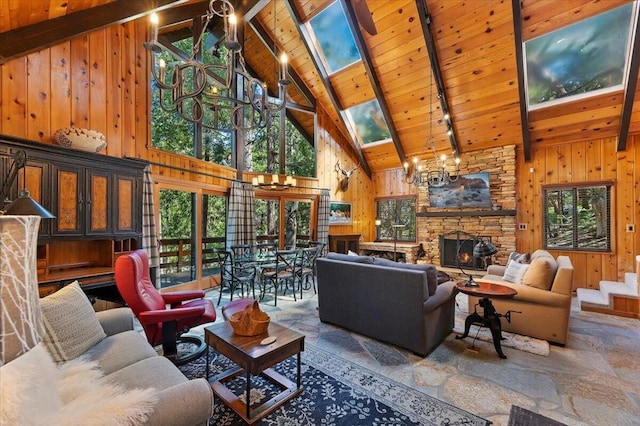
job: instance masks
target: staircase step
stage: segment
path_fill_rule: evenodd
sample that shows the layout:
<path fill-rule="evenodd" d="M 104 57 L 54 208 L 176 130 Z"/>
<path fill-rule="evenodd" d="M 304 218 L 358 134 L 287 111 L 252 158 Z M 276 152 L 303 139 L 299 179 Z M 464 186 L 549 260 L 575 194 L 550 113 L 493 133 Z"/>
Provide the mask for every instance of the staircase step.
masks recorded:
<path fill-rule="evenodd" d="M 635 282 L 632 284 L 609 281 L 600 281 L 600 292 L 602 292 L 604 297 L 607 298 L 611 295 L 631 297 L 638 298 L 638 286 Z"/>
<path fill-rule="evenodd" d="M 584 304 L 595 305 L 605 307 L 609 307 L 609 300 L 601 291 L 593 289 L 578 288 L 576 291 L 578 300 L 580 307 L 584 302 Z"/>
<path fill-rule="evenodd" d="M 636 273 L 627 272 L 626 274 L 625 272 L 625 284 L 638 286 L 638 274 Z"/>

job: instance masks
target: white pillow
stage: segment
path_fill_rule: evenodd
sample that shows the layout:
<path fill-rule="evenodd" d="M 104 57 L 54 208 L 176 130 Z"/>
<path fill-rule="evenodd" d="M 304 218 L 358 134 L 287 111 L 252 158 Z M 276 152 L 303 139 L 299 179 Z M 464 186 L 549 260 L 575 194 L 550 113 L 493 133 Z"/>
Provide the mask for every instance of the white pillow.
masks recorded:
<path fill-rule="evenodd" d="M 516 283 L 519 279 L 522 283 L 522 277 L 529 265 L 527 264 L 523 264 L 513 260 L 511 260 L 508 264 L 502 279 L 512 283 Z"/>
<path fill-rule="evenodd" d="M 74 359 L 105 338 L 106 334 L 99 322 L 91 304 L 76 280 L 75 282 L 40 300 L 42 309 L 45 332 L 43 340 L 54 360 L 58 363 Z"/>
<path fill-rule="evenodd" d="M 349 249 L 347 254 L 351 256 L 359 256 L 358 253 L 356 253 L 350 250 Z"/>

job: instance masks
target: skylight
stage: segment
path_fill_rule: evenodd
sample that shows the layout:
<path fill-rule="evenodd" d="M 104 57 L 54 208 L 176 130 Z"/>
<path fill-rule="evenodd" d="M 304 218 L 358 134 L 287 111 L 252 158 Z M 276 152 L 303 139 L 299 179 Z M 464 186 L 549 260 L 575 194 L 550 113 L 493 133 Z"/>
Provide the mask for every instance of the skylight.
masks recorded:
<path fill-rule="evenodd" d="M 376 142 L 389 140 L 391 136 L 377 99 L 375 99 L 359 105 L 354 106 L 348 109 L 347 112 L 355 127 L 358 136 L 364 145 Z"/>
<path fill-rule="evenodd" d="M 527 90 L 529 107 L 544 106 L 553 101 L 587 94 L 592 95 L 619 88 L 623 83 L 627 68 L 627 60 L 629 56 L 631 27 L 634 17 L 633 2 L 526 42 L 525 47 Z"/>
<path fill-rule="evenodd" d="M 347 66 L 360 60 L 361 57 L 343 10 L 339 2 L 335 2 L 313 18 L 309 22 L 316 40 L 316 47 L 323 57 L 325 66 L 329 75 Z"/>

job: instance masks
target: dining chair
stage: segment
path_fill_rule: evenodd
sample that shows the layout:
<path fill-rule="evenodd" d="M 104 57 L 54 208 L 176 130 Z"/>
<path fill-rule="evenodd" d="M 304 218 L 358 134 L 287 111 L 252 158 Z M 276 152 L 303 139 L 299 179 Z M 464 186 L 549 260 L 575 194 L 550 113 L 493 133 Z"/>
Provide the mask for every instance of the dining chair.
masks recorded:
<path fill-rule="evenodd" d="M 262 243 L 257 243 L 256 246 L 258 256 L 264 257 L 270 255 L 275 255 L 275 253 L 277 249 L 276 243 L 270 242 L 264 242 Z"/>
<path fill-rule="evenodd" d="M 283 286 L 283 296 L 290 284 L 294 298 L 296 301 L 295 288 L 295 281 L 297 273 L 297 269 L 301 266 L 297 265 L 299 253 L 299 250 L 277 250 L 275 256 L 275 262 L 268 267 L 263 267 L 261 274 L 261 279 L 262 287 L 260 299 L 262 300 L 266 294 L 267 290 L 267 284 L 272 286 L 274 294 L 274 306 L 277 306 L 277 295 L 279 286 Z"/>
<path fill-rule="evenodd" d="M 311 288 L 311 284 L 313 283 L 314 294 L 316 290 L 314 279 L 315 277 L 315 262 L 318 252 L 317 247 L 309 247 L 301 250 L 298 262 L 300 266 L 296 271 L 296 276 L 300 290 L 300 297 L 302 300 L 303 294 L 303 289 L 307 290 Z"/>
<path fill-rule="evenodd" d="M 220 268 L 220 291 L 217 305 L 219 305 L 221 300 L 222 294 L 225 288 L 229 288 L 230 298 L 232 302 L 234 293 L 239 287 L 241 296 L 244 297 L 244 289 L 246 284 L 248 293 L 250 288 L 255 300 L 255 280 L 257 271 L 255 265 L 248 263 L 235 263 L 233 251 L 221 249 L 217 251 Z"/>
<path fill-rule="evenodd" d="M 232 252 L 233 252 L 234 256 L 238 257 L 245 256 L 249 256 L 251 253 L 251 246 L 248 244 L 236 244 L 238 245 L 233 245 L 230 247 Z"/>

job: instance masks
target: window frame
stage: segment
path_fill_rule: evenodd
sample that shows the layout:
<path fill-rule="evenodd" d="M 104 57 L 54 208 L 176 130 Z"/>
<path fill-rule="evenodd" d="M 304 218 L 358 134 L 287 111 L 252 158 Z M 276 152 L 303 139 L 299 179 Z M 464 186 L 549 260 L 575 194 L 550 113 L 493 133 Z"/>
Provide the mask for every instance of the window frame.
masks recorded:
<path fill-rule="evenodd" d="M 375 241 L 380 242 L 394 242 L 392 241 L 407 243 L 413 243 L 417 242 L 417 224 L 416 215 L 418 204 L 417 195 L 413 194 L 414 195 L 408 195 L 374 198 L 376 219 L 380 219 L 384 222 L 384 218 L 380 216 L 379 202 L 384 201 L 395 201 L 396 203 L 395 209 L 396 213 L 392 223 L 397 223 L 398 219 L 400 204 L 399 202 L 403 200 L 412 200 L 414 207 L 414 214 L 412 218 L 413 224 L 413 229 L 414 233 L 413 238 L 404 239 L 402 238 L 388 238 L 382 239 L 380 231 L 383 227 L 383 224 L 376 226 L 375 235 L 376 236 Z"/>
<path fill-rule="evenodd" d="M 615 247 L 615 182 L 610 179 L 605 181 L 594 181 L 575 183 L 570 182 L 564 183 L 542 185 L 541 198 L 542 225 L 541 236 L 543 249 L 576 252 L 613 253 L 613 247 Z M 605 187 L 608 196 L 607 211 L 608 220 L 607 233 L 608 247 L 601 249 L 590 247 L 580 247 L 578 243 L 577 224 L 573 225 L 572 246 L 549 246 L 548 236 L 547 195 L 547 191 L 574 191 L 574 198 L 579 190 L 587 188 L 595 188 L 597 187 Z M 575 216 L 578 208 L 574 202 L 572 214 Z"/>

